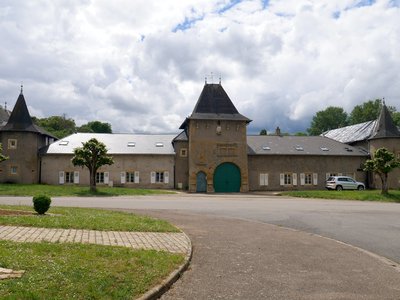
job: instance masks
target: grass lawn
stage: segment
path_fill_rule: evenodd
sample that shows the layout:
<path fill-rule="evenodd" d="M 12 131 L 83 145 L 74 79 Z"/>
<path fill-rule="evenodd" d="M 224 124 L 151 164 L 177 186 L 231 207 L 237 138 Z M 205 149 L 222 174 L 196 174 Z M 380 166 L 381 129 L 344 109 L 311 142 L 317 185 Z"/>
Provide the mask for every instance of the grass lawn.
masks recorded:
<path fill-rule="evenodd" d="M 30 215 L 9 216 L 0 214 L 0 225 L 15 225 L 39 227 L 52 228 L 104 230 L 125 231 L 158 232 L 177 232 L 178 230 L 172 225 L 165 221 L 137 215 L 129 213 L 109 211 L 107 210 L 80 208 L 73 208 L 51 207 L 45 216 L 39 216 L 34 214 Z M 25 206 L 12 206 L 0 205 L 0 208 L 16 210 L 32 211 L 34 213 L 33 207 Z"/>
<path fill-rule="evenodd" d="M 395 202 L 400 203 L 400 191 L 396 190 L 391 190 L 387 196 L 382 195 L 380 190 L 351 191 L 339 191 L 317 190 L 311 191 L 297 191 L 283 192 L 280 194 L 294 197 L 311 198 L 334 199 L 353 200 L 368 201 L 391 202 Z"/>
<path fill-rule="evenodd" d="M 82 244 L 19 243 L 4 241 L 0 241 L 0 267 L 9 268 L 15 270 L 26 270 L 25 274 L 19 279 L 0 280 L 0 299 L 131 299 L 136 298 L 158 283 L 183 262 L 184 256 L 165 252 L 155 251 L 134 250 L 129 248 Z"/>
<path fill-rule="evenodd" d="M 129 188 L 115 187 L 103 187 L 99 186 L 96 193 L 90 193 L 89 187 L 69 185 L 55 185 L 33 184 L 0 184 L 0 195 L 13 196 L 32 196 L 42 194 L 52 197 L 57 196 L 113 196 L 136 195 L 168 194 L 174 193 L 173 191 L 142 189 Z"/>
<path fill-rule="evenodd" d="M 138 250 L 125 247 L 121 247 L 74 243 L 19 243 L 8 241 L 0 241 L 0 267 L 15 270 L 25 270 L 23 278 L 0 280 L 0 299 L 131 299 L 136 298 L 158 284 L 174 270 L 183 263 L 185 256 L 181 254 L 174 254 L 162 251 L 148 250 Z M 14 225 L 33 226 L 53 228 L 65 228 L 124 231 L 140 231 L 179 232 L 176 228 L 166 222 L 128 213 L 108 211 L 96 209 L 51 207 L 46 216 L 35 215 L 32 207 L 20 206 L 0 205 L 0 225 Z M 5 215 L 4 210 L 11 211 L 32 211 L 31 215 Z"/>

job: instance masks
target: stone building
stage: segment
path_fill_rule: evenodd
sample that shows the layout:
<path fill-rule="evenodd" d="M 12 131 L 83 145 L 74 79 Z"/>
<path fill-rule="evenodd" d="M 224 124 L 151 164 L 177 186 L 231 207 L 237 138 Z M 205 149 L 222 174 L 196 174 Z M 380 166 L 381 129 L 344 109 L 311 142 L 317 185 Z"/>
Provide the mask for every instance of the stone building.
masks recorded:
<path fill-rule="evenodd" d="M 279 190 L 324 189 L 326 178 L 332 175 L 349 175 L 360 181 L 366 182 L 370 187 L 379 187 L 378 179 L 362 170 L 362 165 L 378 147 L 384 146 L 400 156 L 400 134 L 384 104 L 378 120 L 330 131 L 321 136 L 282 136 L 278 130 L 274 136 L 247 135 L 247 126 L 252 120 L 240 114 L 223 88 L 221 84 L 210 84 L 206 83 L 191 115 L 185 119 L 180 128 L 181 132 L 175 135 L 98 134 L 84 133 L 76 133 L 55 142 L 52 136 L 33 124 L 26 106 L 25 99 L 21 93 L 8 122 L 0 131 L 0 138 L 6 153 L 11 159 L 0 163 L 0 182 L 38 183 L 72 185 L 89 185 L 89 172 L 81 167 L 74 167 L 71 162 L 74 148 L 79 147 L 91 138 L 95 138 L 104 143 L 115 161 L 114 165 L 101 167 L 96 177 L 97 184 L 145 188 L 183 189 L 192 192 L 237 192 Z M 400 175 L 397 171 L 391 174 L 390 188 L 400 188 Z"/>
<path fill-rule="evenodd" d="M 21 88 L 21 92 L 5 126 L 0 128 L 0 139 L 3 149 L 3 154 L 9 158 L 0 164 L 0 182 L 21 183 L 38 183 L 40 180 L 40 162 L 39 149 L 48 145 L 56 139 L 53 136 L 34 124 L 28 111 L 24 97 Z"/>

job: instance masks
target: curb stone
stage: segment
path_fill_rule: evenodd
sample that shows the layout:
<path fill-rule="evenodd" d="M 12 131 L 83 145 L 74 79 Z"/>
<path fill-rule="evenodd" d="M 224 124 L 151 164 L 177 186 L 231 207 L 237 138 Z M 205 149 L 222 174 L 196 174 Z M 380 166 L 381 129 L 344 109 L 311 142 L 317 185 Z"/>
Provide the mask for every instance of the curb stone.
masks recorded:
<path fill-rule="evenodd" d="M 187 253 L 186 252 L 185 262 L 181 265 L 159 284 L 148 291 L 136 300 L 154 300 L 160 298 L 182 275 L 188 268 L 190 264 L 192 258 L 193 250 L 191 241 L 187 234 L 180 230 L 185 236 L 189 245 Z"/>

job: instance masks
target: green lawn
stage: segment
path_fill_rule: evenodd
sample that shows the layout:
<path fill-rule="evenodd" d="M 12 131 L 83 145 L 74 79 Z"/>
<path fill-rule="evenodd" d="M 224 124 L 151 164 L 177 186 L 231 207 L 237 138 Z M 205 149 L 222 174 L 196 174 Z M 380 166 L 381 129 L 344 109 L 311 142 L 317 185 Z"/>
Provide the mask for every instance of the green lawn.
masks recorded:
<path fill-rule="evenodd" d="M 296 197 L 309 198 L 335 199 L 352 200 L 368 201 L 391 202 L 395 202 L 400 203 L 400 191 L 396 190 L 391 190 L 387 196 L 382 195 L 380 190 L 351 191 L 339 191 L 317 190 L 311 191 L 298 191 L 282 192 L 281 195 Z"/>
<path fill-rule="evenodd" d="M 0 241 L 0 267 L 26 271 L 22 278 L 14 279 L 0 280 L 0 299 L 134 299 L 162 281 L 166 276 L 183 263 L 184 256 L 160 251 L 154 251 L 134 250 L 129 248 L 82 244 L 19 243 L 4 241 Z"/>
<path fill-rule="evenodd" d="M 127 231 L 156 232 L 177 232 L 178 230 L 168 222 L 134 214 L 97 209 L 75 208 L 50 207 L 49 211 L 43 216 L 34 215 L 28 216 L 8 216 L 0 215 L 0 225 L 15 225 L 54 228 L 104 230 Z M 12 206 L 0 205 L 0 208 L 24 210 L 34 212 L 33 208 L 28 206 Z"/>
<path fill-rule="evenodd" d="M 184 255 L 152 250 L 138 250 L 125 247 L 121 247 L 74 243 L 19 243 L 8 241 L 0 241 L 0 267 L 16 270 L 26 270 L 25 274 L 20 279 L 12 279 L 0 280 L 0 299 L 133 299 L 144 293 L 163 280 L 184 261 Z M 7 216 L 0 214 L 0 225 L 12 225 L 33 226 L 53 228 L 68 228 L 101 230 L 136 231 L 179 232 L 176 228 L 164 221 L 127 213 L 95 209 L 51 207 L 46 215 L 40 216 L 36 214 Z M 20 210 L 34 212 L 32 207 L 20 206 L 0 205 L 0 210 Z"/>
<path fill-rule="evenodd" d="M 129 188 L 113 187 L 97 187 L 97 193 L 91 193 L 88 187 L 69 185 L 55 185 L 33 184 L 0 184 L 0 195 L 15 196 L 32 196 L 42 194 L 52 197 L 57 196 L 112 196 L 135 195 L 169 194 L 174 191 L 142 189 Z"/>

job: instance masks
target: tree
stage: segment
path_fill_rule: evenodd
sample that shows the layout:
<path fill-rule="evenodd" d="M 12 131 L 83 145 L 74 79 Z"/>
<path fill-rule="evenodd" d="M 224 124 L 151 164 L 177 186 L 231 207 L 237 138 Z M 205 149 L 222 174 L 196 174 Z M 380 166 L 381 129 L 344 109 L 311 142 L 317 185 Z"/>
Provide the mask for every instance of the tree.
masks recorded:
<path fill-rule="evenodd" d="M 96 175 L 97 171 L 101 166 L 106 165 L 112 165 L 114 162 L 112 157 L 107 155 L 107 150 L 105 144 L 101 142 L 94 138 L 84 143 L 82 143 L 83 147 L 77 148 L 74 149 L 74 157 L 72 158 L 72 162 L 74 166 L 85 166 L 88 168 L 90 175 L 90 192 L 96 192 Z"/>
<path fill-rule="evenodd" d="M 297 132 L 292 135 L 296 136 L 307 136 L 307 133 L 303 132 Z"/>
<path fill-rule="evenodd" d="M 40 118 L 32 117 L 33 122 L 37 125 L 48 131 L 50 133 L 56 137 L 60 139 L 64 137 L 72 134 L 76 131 L 76 127 L 74 119 L 66 118 L 64 114 L 63 116 L 53 116 L 46 118 Z"/>
<path fill-rule="evenodd" d="M 79 132 L 98 133 L 112 133 L 111 125 L 112 124 L 98 121 L 92 121 L 77 128 L 78 133 Z"/>
<path fill-rule="evenodd" d="M 319 135 L 325 131 L 335 129 L 341 127 L 347 126 L 347 114 L 342 108 L 338 107 L 333 107 L 331 106 L 322 111 L 317 112 L 315 116 L 313 117 L 310 128 L 307 129 L 307 132 L 311 135 Z"/>
<path fill-rule="evenodd" d="M 355 106 L 350 114 L 349 118 L 349 122 L 351 125 L 365 122 L 375 120 L 377 119 L 381 110 L 382 99 L 376 99 L 374 100 L 370 100 L 360 105 Z M 396 113 L 396 108 L 389 105 L 388 110 L 391 112 L 392 116 L 395 111 Z"/>
<path fill-rule="evenodd" d="M 372 159 L 366 161 L 364 165 L 364 171 L 368 171 L 377 173 L 380 178 L 382 183 L 382 187 L 381 194 L 388 194 L 388 174 L 394 169 L 400 166 L 400 160 L 396 159 L 394 154 L 385 148 L 380 148 L 376 150 Z"/>
<path fill-rule="evenodd" d="M 8 159 L 8 157 L 4 155 L 3 154 L 2 144 L 0 142 L 0 162 L 1 162 Z"/>
<path fill-rule="evenodd" d="M 262 129 L 259 134 L 260 135 L 267 135 L 267 130 L 266 129 Z"/>
<path fill-rule="evenodd" d="M 399 127 L 400 127 L 400 112 L 393 112 L 392 114 L 392 118 L 395 125 Z"/>

